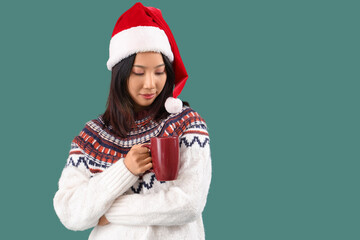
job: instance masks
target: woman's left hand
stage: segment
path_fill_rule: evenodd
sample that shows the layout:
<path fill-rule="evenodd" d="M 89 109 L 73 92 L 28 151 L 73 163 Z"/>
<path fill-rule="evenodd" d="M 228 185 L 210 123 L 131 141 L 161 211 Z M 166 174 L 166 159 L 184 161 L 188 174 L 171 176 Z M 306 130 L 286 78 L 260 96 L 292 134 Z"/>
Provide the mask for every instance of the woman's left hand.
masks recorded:
<path fill-rule="evenodd" d="M 105 216 L 104 214 L 99 220 L 98 224 L 99 226 L 103 226 L 109 224 L 110 223 Z"/>

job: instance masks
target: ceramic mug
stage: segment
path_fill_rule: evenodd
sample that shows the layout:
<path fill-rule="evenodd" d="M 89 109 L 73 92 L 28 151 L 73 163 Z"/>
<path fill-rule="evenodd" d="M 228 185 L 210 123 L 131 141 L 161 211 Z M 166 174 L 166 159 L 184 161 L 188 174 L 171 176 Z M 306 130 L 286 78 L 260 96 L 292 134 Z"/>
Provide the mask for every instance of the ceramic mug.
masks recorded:
<path fill-rule="evenodd" d="M 164 137 L 154 137 L 150 139 L 150 144 L 143 145 L 149 148 L 151 153 L 153 168 L 152 172 L 154 172 L 155 176 L 158 181 L 169 181 L 176 180 L 177 178 L 180 165 L 180 157 L 179 144 L 179 140 L 177 136 L 168 136 Z"/>

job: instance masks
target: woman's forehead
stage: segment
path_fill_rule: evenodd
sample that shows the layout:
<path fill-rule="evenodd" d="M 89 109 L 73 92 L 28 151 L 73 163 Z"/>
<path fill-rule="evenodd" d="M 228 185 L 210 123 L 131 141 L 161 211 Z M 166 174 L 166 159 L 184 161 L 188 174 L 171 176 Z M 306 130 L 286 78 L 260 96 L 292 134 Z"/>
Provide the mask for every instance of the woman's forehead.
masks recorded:
<path fill-rule="evenodd" d="M 134 65 L 134 66 L 143 67 L 159 67 L 159 66 L 164 64 L 163 58 L 161 54 L 162 53 L 152 52 L 139 52 L 141 53 L 137 53 L 135 58 Z"/>

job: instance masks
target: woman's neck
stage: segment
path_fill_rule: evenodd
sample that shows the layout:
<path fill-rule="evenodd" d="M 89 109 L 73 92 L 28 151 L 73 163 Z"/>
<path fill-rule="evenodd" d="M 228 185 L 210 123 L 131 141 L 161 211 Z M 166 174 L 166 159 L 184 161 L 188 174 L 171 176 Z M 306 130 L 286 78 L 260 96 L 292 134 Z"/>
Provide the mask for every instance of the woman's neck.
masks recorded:
<path fill-rule="evenodd" d="M 134 119 L 136 120 L 140 120 L 145 118 L 149 116 L 150 114 L 150 110 L 148 109 L 143 109 L 136 111 L 135 109 L 134 115 Z"/>

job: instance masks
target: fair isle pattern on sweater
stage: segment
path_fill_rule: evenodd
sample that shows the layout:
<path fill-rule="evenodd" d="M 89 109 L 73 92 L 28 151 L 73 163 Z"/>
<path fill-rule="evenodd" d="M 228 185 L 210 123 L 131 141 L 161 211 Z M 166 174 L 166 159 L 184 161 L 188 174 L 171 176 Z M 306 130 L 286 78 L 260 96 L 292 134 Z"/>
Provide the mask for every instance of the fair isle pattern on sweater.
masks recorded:
<path fill-rule="evenodd" d="M 149 118 L 137 121 L 133 129 L 126 138 L 115 137 L 110 127 L 105 127 L 101 118 L 90 121 L 73 141 L 66 166 L 63 170 L 59 182 L 59 188 L 54 197 L 54 208 L 62 224 L 70 230 L 81 231 L 93 228 L 88 240 L 105 240 L 134 239 L 153 240 L 158 239 L 191 240 L 195 239 L 204 240 L 205 236 L 202 215 L 206 202 L 211 180 L 211 157 L 209 137 L 206 124 L 198 114 L 188 107 L 184 107 L 181 113 L 171 115 L 162 121 L 156 122 Z M 141 176 L 134 176 L 126 167 L 124 163 L 124 158 L 133 145 L 148 142 L 152 136 L 162 136 L 176 134 L 179 136 L 180 154 L 180 166 L 177 180 L 163 182 L 157 181 L 153 173 L 149 171 Z M 104 214 L 110 223 L 104 227 L 97 224 L 99 220 Z"/>
<path fill-rule="evenodd" d="M 104 123 L 101 117 L 88 122 L 84 128 L 80 133 L 73 141 L 71 145 L 70 155 L 66 166 L 85 167 L 88 171 L 91 177 L 98 173 L 102 172 L 116 162 L 121 158 L 125 158 L 132 146 L 136 144 L 148 143 L 151 137 L 158 136 L 170 136 L 175 134 L 179 136 L 180 148 L 183 147 L 189 148 L 196 144 L 202 148 L 209 143 L 209 138 L 205 121 L 201 118 L 199 114 L 186 106 L 181 113 L 171 115 L 166 119 L 160 122 L 155 122 L 149 117 L 136 121 L 136 125 L 129 134 L 127 138 L 123 138 L 115 137 L 112 132 L 111 127 L 107 128 Z M 145 190 L 150 190 L 156 183 L 163 184 L 164 182 L 157 181 L 154 174 L 149 172 L 143 175 L 131 188 L 127 193 L 141 193 Z"/>

